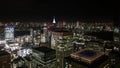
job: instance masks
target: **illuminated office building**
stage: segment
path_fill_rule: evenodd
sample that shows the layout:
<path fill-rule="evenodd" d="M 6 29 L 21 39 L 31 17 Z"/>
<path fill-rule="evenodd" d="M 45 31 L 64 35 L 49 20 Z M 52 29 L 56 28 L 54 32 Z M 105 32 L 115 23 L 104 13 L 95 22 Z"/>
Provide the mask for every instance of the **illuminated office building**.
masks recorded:
<path fill-rule="evenodd" d="M 47 41 L 46 37 L 47 39 L 47 32 L 48 32 L 47 28 L 47 24 L 45 22 L 42 27 L 40 32 L 41 32 L 39 36 L 40 38 L 40 42 L 42 43 L 46 43 Z"/>
<path fill-rule="evenodd" d="M 14 40 L 14 26 L 6 26 L 5 29 L 5 40 Z"/>

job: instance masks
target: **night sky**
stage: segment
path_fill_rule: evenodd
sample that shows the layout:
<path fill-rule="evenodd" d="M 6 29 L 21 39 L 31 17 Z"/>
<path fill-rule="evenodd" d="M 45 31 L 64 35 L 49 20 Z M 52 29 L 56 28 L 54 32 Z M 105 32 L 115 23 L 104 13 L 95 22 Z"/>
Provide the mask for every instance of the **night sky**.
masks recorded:
<path fill-rule="evenodd" d="M 78 1 L 64 1 L 60 0 L 52 1 L 53 0 L 49 1 L 41 0 L 40 1 L 34 0 L 4 0 L 0 2 L 0 21 L 1 19 L 4 20 L 9 19 L 13 20 L 18 19 L 18 20 L 25 19 L 43 19 L 41 18 L 46 19 L 44 18 L 49 19 L 50 19 L 54 16 L 55 16 L 60 19 L 72 19 L 89 18 L 97 18 L 97 17 L 101 18 L 105 18 L 112 19 L 116 17 L 117 17 L 118 13 L 118 10 L 117 5 L 114 5 L 115 3 L 111 1 L 111 2 L 92 1 L 88 0 Z"/>

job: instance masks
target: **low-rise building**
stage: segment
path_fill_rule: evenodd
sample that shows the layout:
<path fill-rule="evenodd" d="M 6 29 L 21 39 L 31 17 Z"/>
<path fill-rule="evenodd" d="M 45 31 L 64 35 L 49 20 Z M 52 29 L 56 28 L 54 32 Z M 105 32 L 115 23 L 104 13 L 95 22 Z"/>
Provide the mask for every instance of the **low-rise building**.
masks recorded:
<path fill-rule="evenodd" d="M 9 53 L 5 51 L 0 51 L 0 68 L 11 68 L 11 63 L 10 65 L 11 61 L 11 57 Z"/>

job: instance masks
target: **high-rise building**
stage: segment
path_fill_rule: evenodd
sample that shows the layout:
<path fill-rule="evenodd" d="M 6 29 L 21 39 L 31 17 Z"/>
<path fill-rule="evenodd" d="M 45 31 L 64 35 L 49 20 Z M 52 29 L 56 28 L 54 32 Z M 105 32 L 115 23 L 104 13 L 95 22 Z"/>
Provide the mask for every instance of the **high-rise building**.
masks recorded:
<path fill-rule="evenodd" d="M 115 26 L 114 29 L 114 36 L 113 36 L 115 47 L 114 45 L 114 50 L 115 50 L 119 51 L 120 47 L 120 43 L 119 45 L 120 41 L 120 34 L 119 30 L 120 30 L 119 26 Z"/>
<path fill-rule="evenodd" d="M 53 17 L 52 26 L 56 27 L 57 25 L 55 16 Z"/>
<path fill-rule="evenodd" d="M 36 47 L 38 48 L 33 48 L 32 58 L 33 68 L 57 68 L 55 67 L 56 61 L 56 50 L 46 47 Z"/>
<path fill-rule="evenodd" d="M 55 16 L 53 19 L 53 23 L 55 24 L 56 23 Z"/>
<path fill-rule="evenodd" d="M 5 40 L 14 40 L 14 26 L 6 26 L 5 29 Z"/>

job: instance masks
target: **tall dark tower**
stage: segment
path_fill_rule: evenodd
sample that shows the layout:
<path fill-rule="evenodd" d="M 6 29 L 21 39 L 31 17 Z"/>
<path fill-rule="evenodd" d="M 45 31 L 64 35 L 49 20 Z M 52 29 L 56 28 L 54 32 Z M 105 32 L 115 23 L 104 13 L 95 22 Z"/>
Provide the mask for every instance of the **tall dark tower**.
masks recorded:
<path fill-rule="evenodd" d="M 120 50 L 120 23 L 119 25 L 120 20 L 119 13 L 117 9 L 114 13 L 114 42 L 117 48 L 118 47 Z"/>

